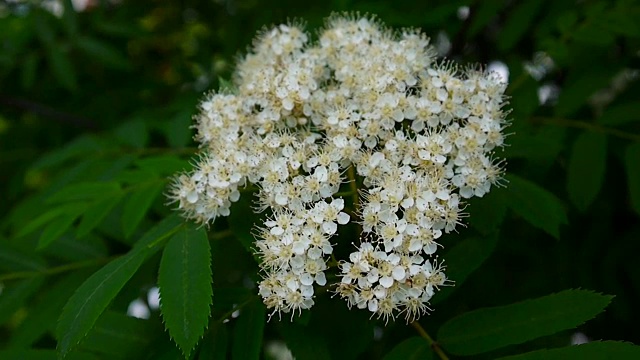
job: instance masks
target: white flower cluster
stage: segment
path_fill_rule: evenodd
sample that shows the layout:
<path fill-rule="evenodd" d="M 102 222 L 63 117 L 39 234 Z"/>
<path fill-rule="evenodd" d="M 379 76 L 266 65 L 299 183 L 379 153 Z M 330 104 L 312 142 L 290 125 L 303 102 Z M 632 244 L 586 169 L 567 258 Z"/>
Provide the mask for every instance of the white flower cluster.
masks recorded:
<path fill-rule="evenodd" d="M 417 318 L 428 310 L 427 303 L 437 288 L 445 283 L 444 267 L 432 258 L 438 247 L 437 240 L 461 223 L 463 199 L 486 194 L 499 179 L 503 170 L 491 151 L 503 145 L 505 122 L 505 85 L 497 75 L 475 68 L 461 70 L 450 62 L 437 62 L 427 37 L 415 30 L 392 32 L 371 19 L 336 16 L 329 19 L 317 42 L 311 42 L 301 27 L 281 25 L 258 36 L 252 51 L 239 63 L 234 77 L 235 92 L 210 94 L 203 103 L 196 119 L 197 139 L 204 147 L 193 172 L 177 177 L 170 194 L 186 217 L 205 224 L 229 213 L 231 203 L 239 199 L 241 188 L 251 182 L 258 187 L 258 210 L 271 209 L 267 221 L 258 229 L 256 246 L 265 275 L 258 289 L 267 306 L 275 312 L 298 312 L 314 305 L 314 283 L 322 287 L 328 282 L 325 273 L 334 249 L 330 240 L 339 226 L 354 221 L 363 240 L 347 260 L 340 263 L 336 292 L 349 303 L 386 319 L 403 312 L 409 321 Z M 346 201 L 337 195 L 341 188 L 353 189 Z"/>

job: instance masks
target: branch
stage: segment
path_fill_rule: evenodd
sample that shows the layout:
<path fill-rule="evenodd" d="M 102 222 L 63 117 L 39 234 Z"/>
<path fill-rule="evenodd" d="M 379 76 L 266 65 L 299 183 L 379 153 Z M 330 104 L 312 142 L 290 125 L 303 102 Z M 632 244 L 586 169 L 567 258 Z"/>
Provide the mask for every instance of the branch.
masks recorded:
<path fill-rule="evenodd" d="M 63 124 L 72 125 L 76 127 L 88 130 L 97 130 L 98 128 L 97 124 L 90 119 L 72 114 L 66 113 L 55 109 L 48 106 L 25 99 L 17 98 L 5 95 L 6 94 L 0 94 L 0 105 L 11 107 L 20 110 L 30 112 L 43 117 L 48 118 Z"/>

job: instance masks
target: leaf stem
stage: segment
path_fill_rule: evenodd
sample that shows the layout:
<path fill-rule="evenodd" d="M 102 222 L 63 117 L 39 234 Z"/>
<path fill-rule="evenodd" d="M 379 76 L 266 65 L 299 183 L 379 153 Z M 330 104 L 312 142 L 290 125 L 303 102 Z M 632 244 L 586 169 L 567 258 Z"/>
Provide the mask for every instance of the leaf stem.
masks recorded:
<path fill-rule="evenodd" d="M 73 270 L 94 266 L 107 263 L 120 257 L 122 255 L 114 255 L 116 256 L 105 257 L 89 260 L 70 263 L 55 267 L 53 267 L 41 270 L 31 271 L 23 271 L 8 273 L 0 275 L 0 282 L 12 280 L 32 278 L 40 276 L 49 276 Z"/>
<path fill-rule="evenodd" d="M 445 360 L 449 360 L 448 356 L 444 352 L 437 342 L 432 339 L 431 337 L 417 321 L 414 321 L 409 324 L 415 328 L 419 335 L 425 339 L 426 339 L 430 346 L 433 351 L 438 355 L 440 359 Z"/>
<path fill-rule="evenodd" d="M 531 117 L 530 121 L 536 123 L 569 127 L 578 128 L 601 133 L 609 134 L 617 137 L 634 141 L 640 141 L 640 134 L 630 133 L 616 129 L 603 126 L 583 121 L 562 118 L 546 117 Z"/>

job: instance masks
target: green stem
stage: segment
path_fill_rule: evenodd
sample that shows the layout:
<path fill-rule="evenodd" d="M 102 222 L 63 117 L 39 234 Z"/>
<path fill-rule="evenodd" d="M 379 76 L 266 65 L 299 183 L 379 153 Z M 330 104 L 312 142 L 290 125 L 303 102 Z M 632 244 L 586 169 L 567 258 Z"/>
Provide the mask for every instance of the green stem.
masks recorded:
<path fill-rule="evenodd" d="M 535 123 L 569 127 L 578 128 L 596 132 L 608 134 L 624 139 L 635 141 L 640 141 L 640 134 L 631 133 L 611 128 L 588 122 L 562 118 L 544 117 L 531 117 L 530 120 Z"/>
<path fill-rule="evenodd" d="M 410 323 L 412 327 L 414 327 L 421 337 L 427 340 L 432 350 L 438 355 L 440 359 L 444 360 L 448 360 L 448 357 L 440 347 L 438 343 L 431 338 L 431 337 L 417 321 L 414 321 Z"/>
<path fill-rule="evenodd" d="M 55 267 L 44 269 L 43 270 L 27 271 L 14 272 L 0 275 L 0 282 L 12 280 L 32 278 L 40 276 L 49 276 L 74 270 L 89 267 L 100 265 L 111 261 L 121 256 L 122 255 L 115 255 L 117 256 L 106 257 L 83 261 L 71 263 Z"/>

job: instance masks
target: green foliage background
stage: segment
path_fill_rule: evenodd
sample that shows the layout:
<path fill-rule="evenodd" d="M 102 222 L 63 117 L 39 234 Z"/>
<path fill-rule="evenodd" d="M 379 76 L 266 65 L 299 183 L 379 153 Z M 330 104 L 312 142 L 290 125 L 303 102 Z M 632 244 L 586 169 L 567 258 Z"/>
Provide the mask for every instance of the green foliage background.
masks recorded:
<path fill-rule="evenodd" d="M 218 0 L 94 1 L 84 11 L 74 11 L 70 0 L 64 0 L 60 17 L 40 7 L 41 2 L 0 2 L 0 359 L 46 359 L 64 356 L 74 359 L 176 359 L 271 358 L 267 345 L 283 341 L 298 359 L 323 359 L 492 358 L 521 354 L 513 359 L 640 358 L 640 349 L 628 343 L 605 341 L 569 348 L 571 334 L 579 330 L 592 340 L 614 340 L 640 344 L 638 304 L 640 300 L 640 60 L 640 2 L 628 0 L 608 1 L 529 0 L 519 1 L 296 1 Z M 169 175 L 190 167 L 189 160 L 196 150 L 189 127 L 198 99 L 230 76 L 234 60 L 262 27 L 301 18 L 313 32 L 332 11 L 370 12 L 392 27 L 419 27 L 434 39 L 449 39 L 447 57 L 463 63 L 500 61 L 508 65 L 512 123 L 505 152 L 509 184 L 469 204 L 468 226 L 442 240 L 450 278 L 457 283 L 434 296 L 433 313 L 420 319 L 421 328 L 408 325 L 401 319 L 386 325 L 321 292 L 313 309 L 296 318 L 268 319 L 256 291 L 257 263 L 251 253 L 251 199 L 247 195 L 233 207 L 231 216 L 206 229 L 183 223 L 166 205 L 162 195 Z M 134 299 L 146 300 L 147 290 L 159 285 L 164 292 L 161 311 L 153 308 L 148 321 L 125 316 Z M 544 103 L 538 98 L 541 89 L 552 93 Z M 460 7 L 468 7 L 470 16 L 460 18 Z M 346 235 L 336 241 L 347 245 L 353 240 Z"/>

